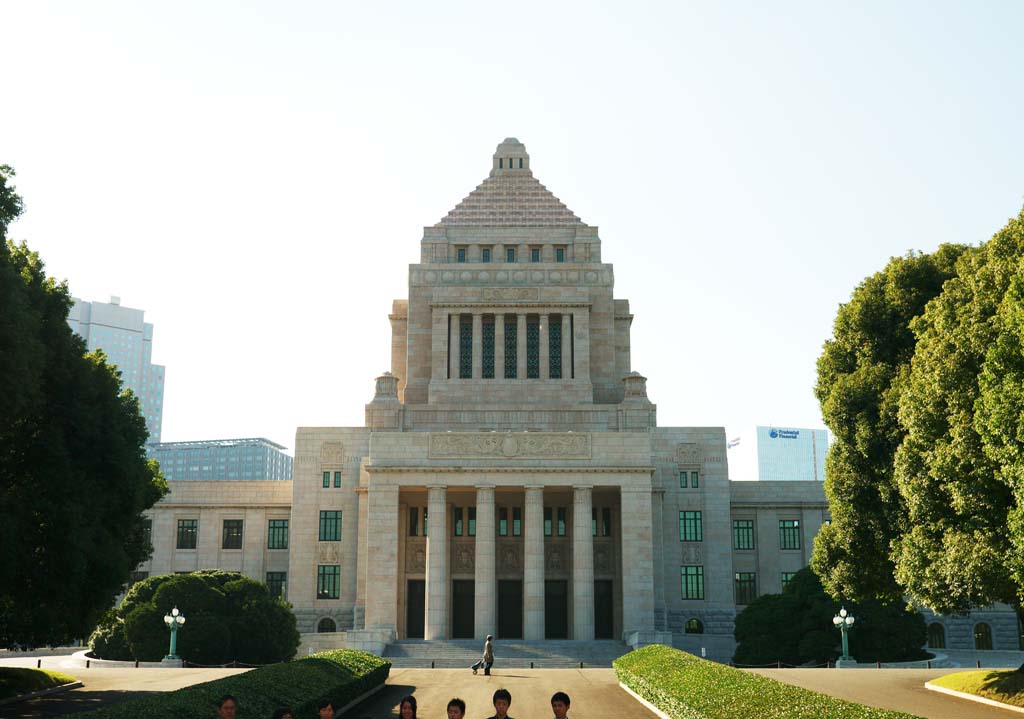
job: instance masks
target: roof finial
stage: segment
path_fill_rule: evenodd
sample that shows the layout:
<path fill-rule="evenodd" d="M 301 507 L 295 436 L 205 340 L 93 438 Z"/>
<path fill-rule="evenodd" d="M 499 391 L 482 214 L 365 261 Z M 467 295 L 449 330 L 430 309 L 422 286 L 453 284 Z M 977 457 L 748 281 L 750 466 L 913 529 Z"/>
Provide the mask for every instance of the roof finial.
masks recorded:
<path fill-rule="evenodd" d="M 513 173 L 519 173 L 530 174 L 529 157 L 524 145 L 517 138 L 509 137 L 499 144 L 493 157 L 491 176 Z"/>

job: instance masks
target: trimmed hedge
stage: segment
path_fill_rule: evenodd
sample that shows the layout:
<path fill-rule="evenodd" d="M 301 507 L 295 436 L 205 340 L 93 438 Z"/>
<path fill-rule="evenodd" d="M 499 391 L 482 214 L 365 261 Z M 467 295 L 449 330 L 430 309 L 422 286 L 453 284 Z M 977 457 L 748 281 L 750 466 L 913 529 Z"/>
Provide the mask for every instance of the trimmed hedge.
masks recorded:
<path fill-rule="evenodd" d="M 30 668 L 0 668 L 0 699 L 7 699 L 34 692 L 59 686 L 77 681 L 74 677 L 54 671 Z"/>
<path fill-rule="evenodd" d="M 772 680 L 759 675 L 701 659 L 690 654 L 662 645 L 651 645 L 623 655 L 613 663 L 619 681 L 675 719 L 881 719 L 921 719 L 912 715 L 864 706 Z"/>
<path fill-rule="evenodd" d="M 270 717 L 276 708 L 287 706 L 295 710 L 297 716 L 317 716 L 316 702 L 321 698 L 329 696 L 337 709 L 387 680 L 391 663 L 367 652 L 348 650 L 336 650 L 313 655 L 294 661 L 255 669 L 245 673 L 195 685 L 174 691 L 130 701 L 81 715 L 93 719 L 135 719 L 142 716 L 152 719 L 204 719 L 216 715 L 215 700 L 226 694 L 232 694 L 238 699 L 238 719 Z"/>

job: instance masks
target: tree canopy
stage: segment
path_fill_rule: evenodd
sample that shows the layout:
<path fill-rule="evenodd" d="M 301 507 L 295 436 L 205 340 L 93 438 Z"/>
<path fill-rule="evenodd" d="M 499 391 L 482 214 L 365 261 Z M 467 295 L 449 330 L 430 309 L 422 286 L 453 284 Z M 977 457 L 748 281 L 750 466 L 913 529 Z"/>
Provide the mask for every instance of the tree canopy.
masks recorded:
<path fill-rule="evenodd" d="M 1019 607 L 1024 596 L 1024 463 L 1024 350 L 1024 210 L 990 240 L 975 248 L 944 246 L 931 255 L 912 255 L 891 261 L 884 271 L 867 279 L 839 311 L 832 338 L 819 359 L 817 392 L 825 418 L 836 439 L 828 458 L 826 487 L 834 519 L 817 540 L 812 565 L 832 595 L 860 598 L 891 597 L 902 593 L 940 613 L 965 613 L 972 607 L 1003 601 Z"/>
<path fill-rule="evenodd" d="M 66 285 L 46 276 L 42 260 L 23 243 L 16 245 L 7 238 L 8 227 L 22 212 L 22 203 L 12 183 L 14 172 L 7 166 L 0 166 L 0 506 L 4 507 L 4 521 L 0 523 L 0 645 L 53 643 L 87 635 L 126 583 L 130 572 L 152 552 L 143 532 L 142 512 L 153 505 L 167 490 L 156 463 L 146 460 L 143 447 L 148 434 L 135 396 L 121 387 L 119 370 L 107 364 L 101 351 L 88 354 L 83 340 L 71 330 L 66 320 L 72 301 Z"/>

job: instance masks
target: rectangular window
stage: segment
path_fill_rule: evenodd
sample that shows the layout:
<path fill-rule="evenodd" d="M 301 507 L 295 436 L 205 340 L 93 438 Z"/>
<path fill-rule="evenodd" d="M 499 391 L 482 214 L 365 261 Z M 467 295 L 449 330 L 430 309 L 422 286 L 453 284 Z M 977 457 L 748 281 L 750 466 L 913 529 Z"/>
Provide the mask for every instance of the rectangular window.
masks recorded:
<path fill-rule="evenodd" d="M 733 549 L 740 550 L 750 550 L 754 549 L 754 520 L 733 520 Z"/>
<path fill-rule="evenodd" d="M 268 526 L 268 549 L 288 549 L 289 527 L 289 519 L 270 519 Z"/>
<path fill-rule="evenodd" d="M 699 488 L 699 475 L 698 471 L 690 471 L 690 487 L 694 489 Z"/>
<path fill-rule="evenodd" d="M 514 247 L 506 247 L 506 263 L 516 263 L 516 251 Z"/>
<path fill-rule="evenodd" d="M 179 519 L 177 523 L 177 536 L 176 549 L 195 549 L 196 545 L 198 528 L 198 519 Z"/>
<path fill-rule="evenodd" d="M 557 507 L 557 535 L 561 537 L 566 536 L 567 528 L 567 509 L 564 507 Z"/>
<path fill-rule="evenodd" d="M 539 339 L 540 335 L 539 318 L 537 315 L 530 315 L 527 319 L 527 379 L 535 379 L 539 378 Z"/>
<path fill-rule="evenodd" d="M 484 263 L 491 263 L 491 249 L 486 247 L 481 249 L 481 261 Z"/>
<path fill-rule="evenodd" d="M 334 488 L 342 488 L 342 471 L 336 471 L 333 473 L 334 481 Z"/>
<path fill-rule="evenodd" d="M 322 485 L 325 489 L 330 487 L 330 471 L 323 471 L 323 483 Z"/>
<path fill-rule="evenodd" d="M 561 263 L 565 262 L 565 247 L 556 247 L 555 252 L 555 260 L 557 263 Z"/>
<path fill-rule="evenodd" d="M 287 572 L 266 572 L 266 583 L 271 596 L 284 598 L 286 595 L 286 584 Z"/>
<path fill-rule="evenodd" d="M 704 586 L 703 565 L 681 566 L 681 598 L 692 600 L 704 600 Z"/>
<path fill-rule="evenodd" d="M 549 377 L 553 379 L 558 379 L 562 377 L 562 324 L 561 315 L 549 315 Z"/>
<path fill-rule="evenodd" d="M 468 536 L 476 536 L 476 506 L 468 507 Z"/>
<path fill-rule="evenodd" d="M 508 536 L 508 509 L 503 507 L 498 509 L 498 532 L 499 536 Z"/>
<path fill-rule="evenodd" d="M 700 511 L 679 511 L 679 523 L 680 541 L 693 542 L 697 542 L 702 541 L 702 517 Z"/>
<path fill-rule="evenodd" d="M 467 249 L 464 247 L 458 247 L 457 250 L 457 263 L 465 263 L 467 260 Z"/>
<path fill-rule="evenodd" d="M 517 376 L 517 337 L 518 327 L 516 315 L 505 315 L 504 326 L 504 343 L 505 347 L 504 358 L 505 371 L 504 376 L 507 379 L 515 379 Z"/>
<path fill-rule="evenodd" d="M 597 516 L 598 512 L 597 508 L 592 508 L 591 527 L 592 536 L 594 537 L 598 536 L 598 523 Z"/>
<path fill-rule="evenodd" d="M 751 603 L 757 598 L 756 583 L 756 574 L 752 572 L 740 572 L 735 574 L 735 584 L 736 604 L 741 605 L 746 605 Z"/>
<path fill-rule="evenodd" d="M 428 508 L 425 506 L 422 510 L 422 536 L 427 536 L 428 528 Z"/>
<path fill-rule="evenodd" d="M 340 596 L 340 565 L 318 565 L 317 588 L 317 599 L 338 599 Z"/>
<path fill-rule="evenodd" d="M 459 349 L 460 355 L 459 360 L 459 377 L 463 379 L 472 378 L 472 352 L 473 338 L 472 315 L 459 315 L 459 334 L 460 344 Z"/>
<path fill-rule="evenodd" d="M 688 488 L 688 472 L 684 471 L 680 471 L 679 475 L 680 483 L 680 488 Z"/>
<path fill-rule="evenodd" d="M 416 507 L 409 507 L 409 536 L 418 536 L 418 527 L 419 509 Z"/>
<path fill-rule="evenodd" d="M 341 536 L 342 512 L 339 510 L 321 510 L 319 522 L 319 541 L 341 541 Z"/>
<path fill-rule="evenodd" d="M 552 516 L 552 507 L 544 507 L 543 512 L 543 520 L 544 536 L 548 537 L 552 536 L 553 527 Z"/>
<path fill-rule="evenodd" d="M 223 521 L 223 532 L 222 549 L 242 549 L 243 520 L 237 519 L 227 519 Z"/>
<path fill-rule="evenodd" d="M 781 586 L 784 591 L 788 585 L 793 578 L 797 572 L 781 572 Z"/>
<path fill-rule="evenodd" d="M 612 531 L 611 508 L 602 508 L 602 536 L 607 537 L 612 536 Z"/>
<path fill-rule="evenodd" d="M 483 315 L 481 328 L 482 334 L 481 340 L 482 348 L 482 378 L 491 379 L 495 378 L 495 322 L 494 315 Z"/>
<path fill-rule="evenodd" d="M 531 262 L 536 263 L 541 262 L 541 248 L 537 247 L 531 247 L 530 251 L 531 255 Z"/>
<path fill-rule="evenodd" d="M 149 517 L 142 520 L 142 530 L 144 545 L 151 546 L 152 525 L 152 521 Z"/>
<path fill-rule="evenodd" d="M 513 526 L 512 528 L 513 536 L 521 536 L 522 526 L 522 509 L 519 507 L 514 507 L 512 511 L 513 521 Z"/>
<path fill-rule="evenodd" d="M 463 536 L 463 511 L 461 507 L 453 507 L 453 526 L 454 536 Z"/>
<path fill-rule="evenodd" d="M 779 520 L 780 542 L 780 549 L 787 550 L 797 550 L 801 549 L 800 526 L 799 520 Z"/>

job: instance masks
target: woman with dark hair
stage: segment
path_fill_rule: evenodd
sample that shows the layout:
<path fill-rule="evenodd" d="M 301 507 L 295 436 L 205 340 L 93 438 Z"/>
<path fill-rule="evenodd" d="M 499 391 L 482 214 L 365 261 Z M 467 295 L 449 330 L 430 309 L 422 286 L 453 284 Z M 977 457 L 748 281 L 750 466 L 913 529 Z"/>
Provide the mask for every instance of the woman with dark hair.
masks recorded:
<path fill-rule="evenodd" d="M 417 719 L 417 703 L 415 697 L 410 695 L 403 698 L 400 703 L 400 711 L 399 713 L 400 719 Z"/>

